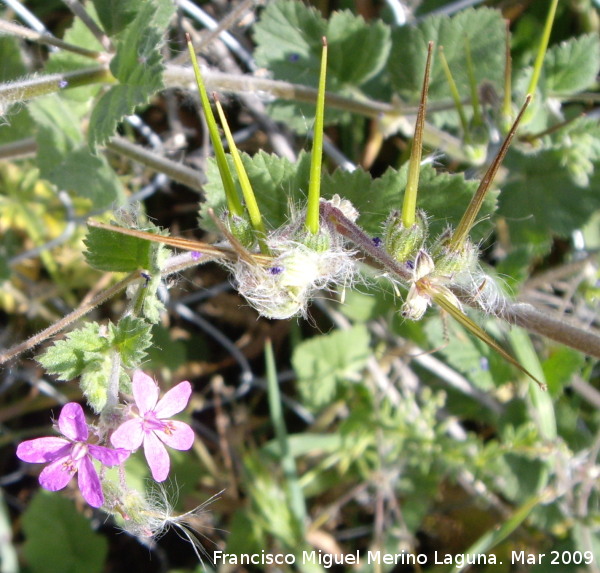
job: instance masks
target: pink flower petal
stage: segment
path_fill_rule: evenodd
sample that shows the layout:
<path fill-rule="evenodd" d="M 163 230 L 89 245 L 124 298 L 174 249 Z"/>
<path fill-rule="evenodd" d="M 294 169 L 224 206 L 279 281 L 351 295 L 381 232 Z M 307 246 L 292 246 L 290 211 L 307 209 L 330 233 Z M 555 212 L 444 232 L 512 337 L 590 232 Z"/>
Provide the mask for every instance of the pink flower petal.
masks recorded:
<path fill-rule="evenodd" d="M 129 457 L 131 451 L 124 449 L 113 449 L 90 444 L 88 447 L 89 454 L 94 458 L 100 461 L 104 465 L 110 467 L 121 464 L 123 462 Z"/>
<path fill-rule="evenodd" d="M 173 415 L 182 411 L 187 406 L 192 390 L 191 384 L 187 381 L 182 381 L 166 393 L 158 403 L 154 409 L 155 414 L 157 418 L 164 419 L 172 417 Z"/>
<path fill-rule="evenodd" d="M 164 446 L 158 438 L 152 432 L 146 435 L 144 442 L 144 451 L 146 459 L 151 470 L 152 475 L 155 481 L 160 482 L 164 481 L 168 475 L 170 467 L 170 460 L 167 452 Z"/>
<path fill-rule="evenodd" d="M 25 441 L 18 445 L 16 453 L 17 457 L 23 461 L 31 463 L 45 463 L 50 462 L 68 455 L 72 446 L 70 442 L 62 438 L 56 437 L 44 437 Z"/>
<path fill-rule="evenodd" d="M 42 487 L 50 491 L 57 491 L 64 488 L 69 482 L 77 470 L 75 463 L 68 456 L 55 461 L 44 468 L 39 477 L 39 482 Z"/>
<path fill-rule="evenodd" d="M 93 464 L 88 455 L 81 459 L 78 470 L 78 486 L 84 498 L 89 505 L 97 508 L 102 506 L 104 502 L 104 498 L 99 477 Z"/>
<path fill-rule="evenodd" d="M 80 404 L 74 402 L 72 403 L 67 403 L 62 409 L 58 421 L 58 425 L 61 432 L 64 436 L 74 441 L 87 441 L 88 435 L 88 428 L 82 408 Z"/>
<path fill-rule="evenodd" d="M 141 418 L 133 418 L 120 425 L 112 434 L 110 440 L 112 444 L 115 448 L 122 448 L 129 451 L 136 451 L 141 445 L 144 437 L 143 422 Z"/>
<path fill-rule="evenodd" d="M 139 370 L 134 371 L 132 386 L 134 398 L 139 411 L 142 416 L 147 412 L 153 410 L 157 402 L 159 394 L 159 388 L 155 381 L 150 376 Z"/>
<path fill-rule="evenodd" d="M 160 440 L 170 447 L 179 450 L 187 450 L 191 448 L 195 437 L 194 431 L 192 429 L 189 425 L 183 422 L 173 420 L 168 422 L 168 430 L 159 432 L 157 430 L 155 433 Z"/>

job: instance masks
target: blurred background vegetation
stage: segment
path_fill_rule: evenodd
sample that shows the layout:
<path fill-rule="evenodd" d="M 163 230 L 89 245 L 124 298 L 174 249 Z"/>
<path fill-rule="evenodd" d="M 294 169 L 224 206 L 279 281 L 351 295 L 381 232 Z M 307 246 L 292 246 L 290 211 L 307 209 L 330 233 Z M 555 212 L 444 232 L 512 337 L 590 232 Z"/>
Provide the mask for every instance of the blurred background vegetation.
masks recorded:
<path fill-rule="evenodd" d="M 549 386 L 546 394 L 461 327 L 431 309 L 420 323 L 406 322 L 397 313 L 402 300 L 386 279 L 365 267 L 366 281 L 314 301 L 306 319 L 275 321 L 260 318 L 235 291 L 225 270 L 209 263 L 168 279 L 161 292 L 165 306 L 142 367 L 167 387 L 187 378 L 195 389 L 188 417 L 199 437 L 192 452 L 172 454 L 178 511 L 188 511 L 218 494 L 192 521 L 208 557 L 199 565 L 190 545 L 173 532 L 145 545 L 82 504 L 74 487 L 57 494 L 39 491 L 34 468 L 21 465 L 14 454 L 18 441 L 46 434 L 62 403 L 82 398 L 77 384 L 55 381 L 34 359 L 40 348 L 0 367 L 0 572 L 212 571 L 212 552 L 298 554 L 312 549 L 335 555 L 372 551 L 426 555 L 426 565 L 335 566 L 332 571 L 450 571 L 462 568 L 434 563 L 434 554 L 495 554 L 499 563 L 474 566 L 470 571 L 600 571 L 599 451 L 600 447 L 600 372 L 596 359 L 506 324 L 492 316 L 472 316 Z M 43 0 L 23 3 L 51 35 L 100 54 L 114 47 L 119 61 L 110 67 L 118 82 L 107 83 L 100 58 L 50 46 L 6 27 L 0 38 L 2 123 L 0 133 L 0 343 L 5 349 L 42 330 L 117 280 L 115 274 L 92 270 L 83 257 L 87 217 L 149 218 L 175 235 L 212 241 L 217 237 L 197 217 L 218 201 L 220 186 L 188 71 L 182 33 L 191 32 L 207 70 L 208 89 L 220 92 L 239 146 L 247 154 L 259 197 L 275 218 L 304 192 L 302 150 L 310 147 L 314 92 L 301 89 L 316 86 L 321 36 L 327 35 L 331 47 L 328 102 L 325 192 L 347 193 L 361 202 L 362 225 L 375 236 L 382 221 L 379 209 L 401 206 L 383 193 L 407 160 L 428 39 L 443 45 L 467 116 L 462 124 L 438 56 L 432 74 L 426 143 L 432 181 L 425 178 L 423 202 L 440 230 L 467 206 L 461 189 L 433 176 L 433 170 L 476 178 L 497 150 L 507 119 L 523 102 L 550 4 L 539 0 L 315 2 L 314 7 L 291 1 L 205 3 L 153 1 L 147 14 L 138 2 L 64 2 Z M 486 221 L 474 229 L 487 266 L 512 296 L 594 333 L 598 328 L 598 249 L 600 245 L 599 5 L 592 0 L 560 0 L 542 73 L 530 115 L 504 165 Z M 125 309 L 124 295 L 93 309 L 87 320 L 116 320 Z M 555 565 L 510 564 L 512 551 L 559 556 Z M 505 100 L 505 19 L 511 24 L 512 96 Z M 3 22 L 36 25 L 8 2 L 0 7 Z M 40 91 L 26 98 L 19 77 L 40 78 Z M 95 35 L 77 10 L 82 6 L 108 33 Z M 141 484 L 148 471 L 134 458 L 129 469 Z M 62 73 L 74 87 L 80 72 L 83 86 L 58 92 Z M 262 571 L 268 568 L 231 566 L 218 571 Z M 264 356 L 267 341 L 273 342 L 270 369 Z M 470 50 L 475 90 L 471 92 L 468 56 Z M 284 566 L 277 570 L 321 570 Z"/>

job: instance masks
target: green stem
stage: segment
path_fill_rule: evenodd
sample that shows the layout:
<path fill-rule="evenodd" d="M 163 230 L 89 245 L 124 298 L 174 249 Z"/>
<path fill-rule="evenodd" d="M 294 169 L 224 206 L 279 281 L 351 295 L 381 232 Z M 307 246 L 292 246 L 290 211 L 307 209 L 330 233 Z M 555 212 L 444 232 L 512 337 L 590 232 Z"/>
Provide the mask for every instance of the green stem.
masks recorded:
<path fill-rule="evenodd" d="M 208 70 L 204 75 L 204 79 L 211 90 L 238 94 L 251 93 L 268 93 L 273 97 L 289 101 L 305 102 L 314 104 L 317 100 L 318 90 L 308 87 L 284 81 L 238 74 L 229 74 Z M 412 135 L 413 128 L 411 116 L 415 113 L 414 107 L 400 104 L 391 104 L 365 98 L 361 100 L 328 93 L 326 97 L 328 107 L 356 114 L 376 120 L 382 126 L 392 126 L 386 133 L 394 133 L 399 132 L 408 137 Z M 424 127 L 423 140 L 427 146 L 440 149 L 449 156 L 463 163 L 473 164 L 473 158 L 465 152 L 463 141 L 426 122 Z M 164 72 L 163 79 L 166 87 L 187 87 L 193 70 L 178 66 L 168 65 Z M 430 111 L 442 111 L 453 108 L 453 102 L 443 102 L 438 105 L 430 105 Z"/>
<path fill-rule="evenodd" d="M 326 38 L 323 38 L 323 43 L 317 101 L 313 134 L 313 140 L 308 197 L 307 210 L 305 224 L 306 230 L 313 234 L 317 234 L 319 230 L 319 213 L 320 191 L 323 146 L 324 112 L 327 59 L 327 52 L 328 48 Z"/>
<path fill-rule="evenodd" d="M 2 108 L 49 94 L 76 87 L 99 83 L 114 83 L 115 79 L 105 65 L 76 71 L 31 77 L 0 84 L 0 104 Z"/>
<path fill-rule="evenodd" d="M 282 409 L 275 362 L 271 343 L 269 339 L 265 345 L 266 373 L 270 414 L 279 448 L 281 462 L 283 471 L 286 479 L 291 510 L 296 520 L 299 532 L 303 532 L 306 516 L 306 508 L 303 493 L 298 478 L 294 458 L 290 450 L 288 436 Z"/>

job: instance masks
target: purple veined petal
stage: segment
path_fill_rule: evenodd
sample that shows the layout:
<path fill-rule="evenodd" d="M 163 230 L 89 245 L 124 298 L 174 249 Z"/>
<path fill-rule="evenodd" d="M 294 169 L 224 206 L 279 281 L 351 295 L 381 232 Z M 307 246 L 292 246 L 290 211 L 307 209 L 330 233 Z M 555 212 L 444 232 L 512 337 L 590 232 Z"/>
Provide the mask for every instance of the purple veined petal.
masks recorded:
<path fill-rule="evenodd" d="M 74 441 L 87 441 L 88 437 L 88 428 L 82 408 L 80 404 L 74 402 L 72 403 L 67 403 L 62 409 L 58 421 L 58 425 L 61 432 L 64 436 Z"/>
<path fill-rule="evenodd" d="M 166 419 L 171 417 L 175 414 L 181 412 L 188 404 L 192 390 L 191 384 L 187 381 L 182 381 L 166 393 L 163 397 L 157 404 L 154 410 L 156 417 L 162 419 Z"/>
<path fill-rule="evenodd" d="M 45 463 L 50 462 L 68 455 L 72 447 L 72 443 L 63 438 L 55 437 L 44 437 L 25 441 L 18 445 L 16 452 L 17 457 L 23 461 L 31 463 Z"/>
<path fill-rule="evenodd" d="M 78 486 L 85 500 L 90 506 L 98 508 L 102 506 L 104 502 L 104 498 L 102 490 L 101 483 L 95 468 L 88 455 L 80 460 L 78 471 Z"/>
<path fill-rule="evenodd" d="M 191 448 L 195 437 L 195 433 L 189 425 L 183 422 L 172 420 L 167 423 L 167 429 L 163 431 L 155 431 L 156 436 L 164 443 L 168 446 L 177 450 L 187 450 Z"/>
<path fill-rule="evenodd" d="M 78 469 L 71 458 L 67 456 L 59 459 L 46 466 L 39 476 L 39 484 L 45 489 L 51 491 L 57 491 L 63 489 L 69 482 Z"/>
<path fill-rule="evenodd" d="M 139 369 L 134 372 L 132 385 L 134 398 L 139 411 L 142 416 L 146 413 L 154 409 L 158 400 L 159 392 L 158 386 L 152 378 Z"/>
<path fill-rule="evenodd" d="M 116 448 L 121 448 L 130 451 L 135 451 L 141 446 L 144 437 L 143 420 L 139 418 L 133 418 L 120 425 L 112 434 L 110 440 L 111 444 Z"/>
<path fill-rule="evenodd" d="M 152 474 L 154 480 L 158 482 L 164 481 L 168 476 L 170 468 L 170 461 L 169 456 L 164 446 L 158 438 L 152 432 L 146 435 L 144 442 L 144 453 Z"/>
<path fill-rule="evenodd" d="M 101 462 L 104 466 L 110 467 L 121 464 L 123 462 L 129 457 L 131 451 L 124 449 L 113 449 L 101 446 L 93 445 L 89 444 L 88 447 L 89 454 L 94 458 Z"/>

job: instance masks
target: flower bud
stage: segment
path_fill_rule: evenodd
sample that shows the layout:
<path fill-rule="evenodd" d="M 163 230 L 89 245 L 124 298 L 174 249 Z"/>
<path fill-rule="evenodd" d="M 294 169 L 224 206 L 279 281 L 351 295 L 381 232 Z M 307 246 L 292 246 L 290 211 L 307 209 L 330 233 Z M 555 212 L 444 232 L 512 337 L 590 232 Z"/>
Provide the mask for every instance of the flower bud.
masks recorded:
<path fill-rule="evenodd" d="M 313 251 L 320 253 L 326 252 L 331 247 L 331 234 L 321 225 L 318 233 L 314 234 L 304 230 L 301 235 L 297 237 L 298 241 Z"/>
<path fill-rule="evenodd" d="M 244 217 L 233 215 L 226 218 L 227 226 L 234 237 L 239 240 L 243 246 L 249 249 L 253 247 L 256 242 L 256 237 L 250 221 L 244 216 Z"/>
<path fill-rule="evenodd" d="M 383 240 L 386 251 L 397 261 L 403 263 L 413 259 L 421 248 L 427 236 L 427 221 L 424 212 L 419 210 L 416 214 L 416 222 L 410 227 L 404 227 L 400 211 L 394 210 L 388 217 L 384 225 L 383 236 Z"/>
<path fill-rule="evenodd" d="M 435 276 L 442 277 L 451 280 L 464 273 L 469 273 L 476 267 L 478 260 L 478 252 L 476 247 L 467 239 L 463 246 L 458 250 L 452 250 L 445 245 L 446 241 L 438 242 L 432 250 L 432 254 L 435 265 Z"/>

